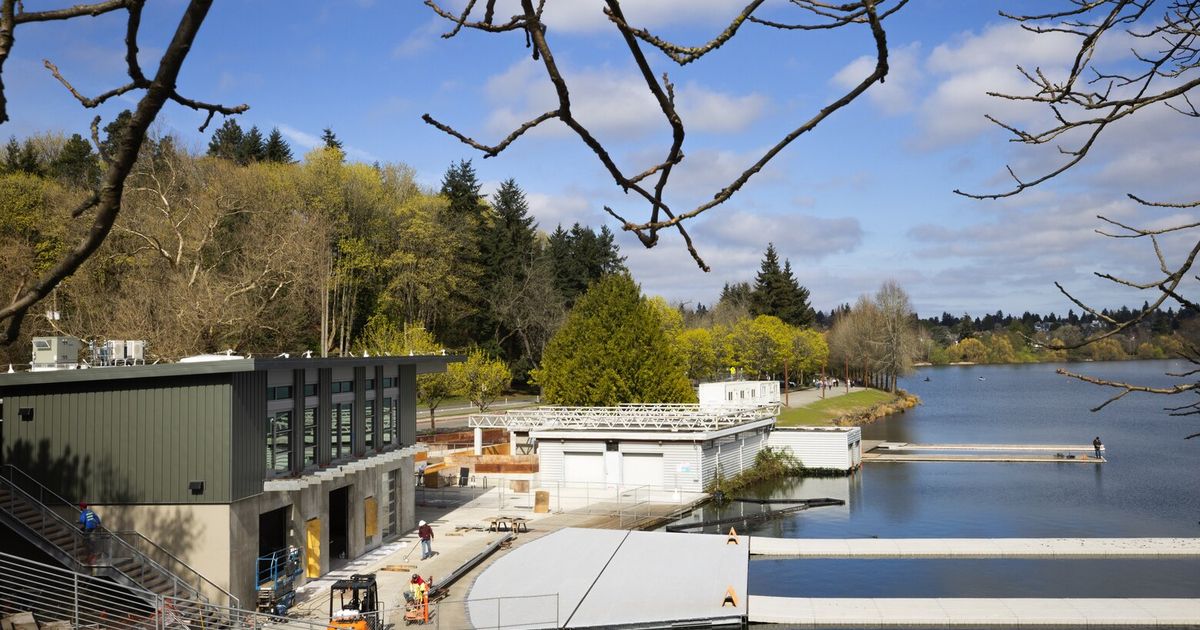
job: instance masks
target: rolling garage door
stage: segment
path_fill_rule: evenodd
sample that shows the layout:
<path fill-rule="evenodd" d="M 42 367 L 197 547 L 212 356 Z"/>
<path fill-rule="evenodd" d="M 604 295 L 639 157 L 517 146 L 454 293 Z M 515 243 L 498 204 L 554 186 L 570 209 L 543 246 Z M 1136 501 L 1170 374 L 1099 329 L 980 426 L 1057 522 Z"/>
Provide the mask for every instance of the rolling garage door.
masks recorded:
<path fill-rule="evenodd" d="M 564 481 L 569 482 L 586 482 L 603 483 L 605 479 L 605 472 L 603 454 L 598 452 L 564 452 Z"/>
<path fill-rule="evenodd" d="M 622 462 L 622 482 L 626 485 L 632 485 L 662 487 L 664 483 L 663 456 L 659 454 L 623 453 Z"/>

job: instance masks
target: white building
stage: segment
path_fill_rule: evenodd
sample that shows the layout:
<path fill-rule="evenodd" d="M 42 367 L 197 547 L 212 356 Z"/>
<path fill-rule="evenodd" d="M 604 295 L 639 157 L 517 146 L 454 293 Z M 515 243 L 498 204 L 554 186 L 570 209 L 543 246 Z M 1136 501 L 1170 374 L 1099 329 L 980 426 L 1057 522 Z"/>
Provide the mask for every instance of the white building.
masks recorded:
<path fill-rule="evenodd" d="M 861 429 L 857 427 L 776 427 L 770 434 L 767 445 L 774 449 L 788 449 L 808 468 L 834 469 L 844 471 L 852 471 L 860 467 L 862 460 Z"/>

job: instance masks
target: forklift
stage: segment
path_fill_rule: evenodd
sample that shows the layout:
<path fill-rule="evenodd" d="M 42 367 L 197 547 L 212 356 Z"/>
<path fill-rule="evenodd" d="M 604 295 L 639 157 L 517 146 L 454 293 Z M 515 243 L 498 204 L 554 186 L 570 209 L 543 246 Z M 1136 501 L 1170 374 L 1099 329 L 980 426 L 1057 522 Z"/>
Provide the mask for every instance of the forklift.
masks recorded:
<path fill-rule="evenodd" d="M 330 588 L 330 622 L 327 630 L 382 630 L 383 625 L 378 613 L 380 609 L 375 574 L 354 574 L 350 578 L 337 580 Z"/>

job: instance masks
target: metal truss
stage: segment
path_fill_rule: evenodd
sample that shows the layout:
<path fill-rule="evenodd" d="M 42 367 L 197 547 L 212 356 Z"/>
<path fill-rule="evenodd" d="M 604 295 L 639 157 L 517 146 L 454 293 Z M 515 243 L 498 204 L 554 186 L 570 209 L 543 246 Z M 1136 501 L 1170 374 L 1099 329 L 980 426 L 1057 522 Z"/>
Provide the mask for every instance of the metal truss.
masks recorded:
<path fill-rule="evenodd" d="M 614 407 L 543 407 L 509 411 L 503 414 L 471 415 L 467 426 L 487 428 L 499 427 L 514 430 L 576 429 L 581 430 L 607 429 L 661 431 L 710 431 L 778 417 L 779 402 L 759 405 L 638 404 L 625 404 Z"/>

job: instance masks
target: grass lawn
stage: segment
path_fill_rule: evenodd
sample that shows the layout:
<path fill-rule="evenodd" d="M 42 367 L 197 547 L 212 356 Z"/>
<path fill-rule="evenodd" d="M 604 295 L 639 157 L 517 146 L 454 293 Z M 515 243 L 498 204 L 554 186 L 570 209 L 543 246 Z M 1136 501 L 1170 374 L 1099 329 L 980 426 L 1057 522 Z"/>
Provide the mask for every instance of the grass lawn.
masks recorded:
<path fill-rule="evenodd" d="M 776 426 L 832 426 L 831 421 L 835 418 L 851 412 L 872 407 L 877 404 L 892 400 L 893 396 L 889 393 L 873 389 L 868 389 L 818 401 L 804 407 L 784 408 L 781 412 Z"/>

